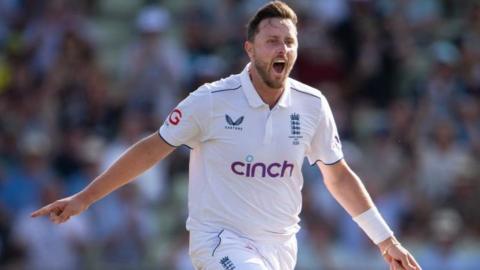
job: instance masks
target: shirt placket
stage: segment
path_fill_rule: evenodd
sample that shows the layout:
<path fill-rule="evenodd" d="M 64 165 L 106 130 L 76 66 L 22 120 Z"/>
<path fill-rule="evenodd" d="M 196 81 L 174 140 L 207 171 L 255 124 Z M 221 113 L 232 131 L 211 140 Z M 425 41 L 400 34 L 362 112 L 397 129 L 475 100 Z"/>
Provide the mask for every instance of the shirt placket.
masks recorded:
<path fill-rule="evenodd" d="M 267 108 L 267 116 L 265 124 L 265 130 L 264 135 L 263 144 L 271 144 L 273 140 L 273 118 L 274 112 L 276 109 L 276 107 L 275 107 L 271 110 Z"/>

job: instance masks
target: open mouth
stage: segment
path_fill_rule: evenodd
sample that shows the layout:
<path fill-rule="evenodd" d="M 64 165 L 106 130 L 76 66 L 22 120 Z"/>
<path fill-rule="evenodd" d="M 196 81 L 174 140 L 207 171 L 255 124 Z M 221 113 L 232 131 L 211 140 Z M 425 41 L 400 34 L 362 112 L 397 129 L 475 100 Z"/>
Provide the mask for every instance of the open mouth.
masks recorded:
<path fill-rule="evenodd" d="M 281 59 L 276 59 L 278 60 L 274 60 L 273 64 L 273 68 L 275 71 L 275 72 L 280 74 L 283 73 L 284 70 L 286 66 L 286 64 L 285 60 Z"/>

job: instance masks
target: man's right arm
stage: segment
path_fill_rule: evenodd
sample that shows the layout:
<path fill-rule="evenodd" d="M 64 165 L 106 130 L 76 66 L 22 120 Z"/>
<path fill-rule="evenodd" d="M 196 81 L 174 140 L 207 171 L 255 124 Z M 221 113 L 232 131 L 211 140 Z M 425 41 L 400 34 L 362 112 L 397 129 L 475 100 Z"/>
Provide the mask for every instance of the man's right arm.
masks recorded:
<path fill-rule="evenodd" d="M 72 196 L 54 202 L 32 213 L 32 217 L 48 215 L 53 222 L 58 223 L 62 223 L 68 220 L 72 216 L 77 215 L 87 209 L 90 205 L 99 200 L 120 187 L 128 183 L 171 153 L 175 148 L 168 144 L 160 137 L 158 133 L 154 133 L 136 143 L 128 149 L 106 170 L 96 178 L 86 187 L 81 191 Z"/>

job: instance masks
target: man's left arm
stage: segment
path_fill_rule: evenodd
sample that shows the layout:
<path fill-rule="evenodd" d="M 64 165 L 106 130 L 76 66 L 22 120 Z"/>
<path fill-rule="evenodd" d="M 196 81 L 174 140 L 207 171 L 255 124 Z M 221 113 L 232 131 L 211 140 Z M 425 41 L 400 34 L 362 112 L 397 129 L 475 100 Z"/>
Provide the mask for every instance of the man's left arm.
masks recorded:
<path fill-rule="evenodd" d="M 325 184 L 327 188 L 332 195 L 339 203 L 353 218 L 369 237 L 378 247 L 384 258 L 389 264 L 391 269 L 397 269 L 416 270 L 421 268 L 410 253 L 400 244 L 378 211 L 365 187 L 359 177 L 351 170 L 346 162 L 343 159 L 336 163 L 331 165 L 326 165 L 321 162 L 317 163 L 323 175 Z"/>

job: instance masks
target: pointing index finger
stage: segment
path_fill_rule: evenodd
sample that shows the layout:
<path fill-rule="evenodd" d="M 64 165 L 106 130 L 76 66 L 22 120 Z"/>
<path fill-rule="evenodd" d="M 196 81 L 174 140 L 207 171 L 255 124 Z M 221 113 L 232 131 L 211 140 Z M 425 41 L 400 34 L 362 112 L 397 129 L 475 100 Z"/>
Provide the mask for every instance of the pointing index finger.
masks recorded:
<path fill-rule="evenodd" d="M 44 207 L 32 213 L 31 212 L 31 217 L 35 218 L 36 217 L 45 215 L 49 213 L 53 210 L 54 206 L 52 205 L 48 205 Z"/>

